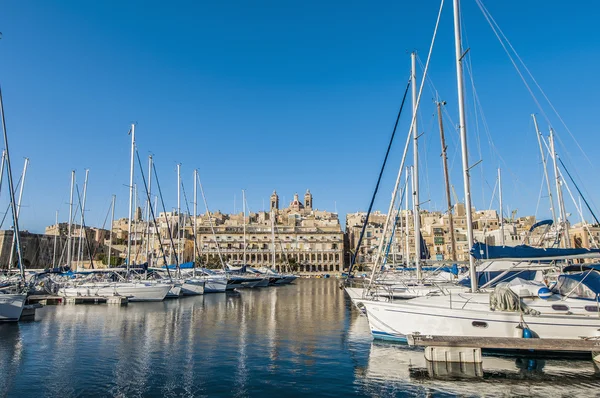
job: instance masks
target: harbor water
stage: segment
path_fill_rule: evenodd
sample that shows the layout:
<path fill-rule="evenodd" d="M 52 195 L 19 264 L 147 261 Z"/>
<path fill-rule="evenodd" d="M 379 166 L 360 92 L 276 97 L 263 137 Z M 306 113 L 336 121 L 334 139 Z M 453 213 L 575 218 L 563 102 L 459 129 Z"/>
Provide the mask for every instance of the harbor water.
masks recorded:
<path fill-rule="evenodd" d="M 75 305 L 47 306 L 38 311 L 34 321 L 0 325 L 0 394 L 11 397 L 159 397 L 232 396 L 236 397 L 355 396 L 383 397 L 422 396 L 440 397 L 453 396 L 595 396 L 600 382 L 600 372 L 592 361 L 485 357 L 482 371 L 467 369 L 434 369 L 424 360 L 423 351 L 396 344 L 372 341 L 366 318 L 355 309 L 335 279 L 299 279 L 292 285 L 242 290 L 238 292 L 190 297 L 154 303 L 131 303 L 127 306 L 97 305 Z"/>

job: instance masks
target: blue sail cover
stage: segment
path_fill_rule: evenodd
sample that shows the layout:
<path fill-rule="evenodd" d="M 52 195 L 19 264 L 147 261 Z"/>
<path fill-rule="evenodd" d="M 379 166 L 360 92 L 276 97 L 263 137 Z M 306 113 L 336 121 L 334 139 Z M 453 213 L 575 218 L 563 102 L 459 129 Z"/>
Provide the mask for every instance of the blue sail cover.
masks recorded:
<path fill-rule="evenodd" d="M 193 267 L 193 262 L 188 262 L 180 264 L 179 268 L 182 269 L 192 269 Z M 169 269 L 177 269 L 177 264 L 173 264 L 168 266 Z M 168 267 L 163 265 L 162 268 L 166 268 Z"/>
<path fill-rule="evenodd" d="M 555 248 L 538 248 L 526 245 L 510 246 L 497 246 L 487 245 L 480 242 L 476 242 L 471 251 L 471 255 L 475 258 L 480 260 L 485 259 L 514 259 L 518 260 L 527 259 L 549 260 L 561 258 L 587 258 L 600 257 L 600 249 L 595 249 L 575 248 L 571 249 Z"/>

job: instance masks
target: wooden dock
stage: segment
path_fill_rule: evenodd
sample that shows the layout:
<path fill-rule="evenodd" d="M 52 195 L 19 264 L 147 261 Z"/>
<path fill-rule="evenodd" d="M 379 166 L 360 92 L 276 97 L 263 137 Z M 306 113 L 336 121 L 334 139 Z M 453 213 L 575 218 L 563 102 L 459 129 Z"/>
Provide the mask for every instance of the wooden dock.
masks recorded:
<path fill-rule="evenodd" d="M 75 297 L 65 297 L 65 304 L 99 304 L 122 305 L 128 305 L 128 298 L 124 296 L 77 296 Z"/>
<path fill-rule="evenodd" d="M 34 295 L 28 297 L 28 304 L 54 305 L 69 304 L 99 304 L 122 305 L 128 305 L 128 298 L 124 296 L 85 296 L 69 297 L 49 295 Z"/>
<path fill-rule="evenodd" d="M 506 338 L 484 337 L 470 337 L 418 335 L 409 335 L 407 338 L 409 345 L 428 347 L 451 347 L 470 348 L 518 350 L 554 351 L 555 352 L 600 352 L 600 338 L 596 339 L 554 339 L 532 338 Z"/>
<path fill-rule="evenodd" d="M 42 305 L 57 305 L 64 304 L 64 297 L 60 296 L 50 295 L 31 295 L 27 297 L 27 304 L 33 304 L 38 303 Z"/>
<path fill-rule="evenodd" d="M 486 337 L 454 336 L 414 335 L 407 335 L 407 341 L 409 345 L 425 347 L 430 358 L 433 357 L 437 358 L 444 357 L 450 358 L 460 356 L 464 353 L 469 353 L 473 350 L 481 351 L 483 349 L 496 350 L 532 352 L 571 353 L 590 353 L 594 361 L 600 362 L 600 338 L 560 339 L 536 338 L 508 338 Z M 454 351 L 458 355 L 452 355 Z"/>

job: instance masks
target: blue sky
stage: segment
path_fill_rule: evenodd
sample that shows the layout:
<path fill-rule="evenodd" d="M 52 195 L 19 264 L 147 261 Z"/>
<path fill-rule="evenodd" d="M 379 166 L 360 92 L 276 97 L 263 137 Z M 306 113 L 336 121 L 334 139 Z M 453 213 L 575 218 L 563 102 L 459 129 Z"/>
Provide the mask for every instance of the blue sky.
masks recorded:
<path fill-rule="evenodd" d="M 310 187 L 316 208 L 347 213 L 367 208 L 409 72 L 412 49 L 425 62 L 439 5 L 438 1 L 312 1 L 198 2 L 106 1 L 100 2 L 7 0 L 0 7 L 0 73 L 14 174 L 20 173 L 25 155 L 31 159 L 26 182 L 21 219 L 22 228 L 37 232 L 53 222 L 58 209 L 60 221 L 67 221 L 70 171 L 75 168 L 81 191 L 85 168 L 90 169 L 86 223 L 102 227 L 113 194 L 117 195 L 116 217 L 127 216 L 130 141 L 127 133 L 130 123 L 137 122 L 138 149 L 143 158 L 153 153 L 167 207 L 176 207 L 176 164 L 181 162 L 183 182 L 191 201 L 194 167 L 199 169 L 211 209 L 229 212 L 241 210 L 241 190 L 246 188 L 250 210 L 261 210 L 274 188 L 286 202 Z M 590 200 L 596 201 L 600 190 L 595 184 L 599 127 L 596 116 L 597 65 L 600 60 L 600 42 L 596 25 L 599 5 L 591 1 L 577 3 L 508 0 L 501 2 L 486 0 L 485 3 L 590 158 L 588 162 L 570 135 L 545 106 L 562 144 L 557 149 L 582 181 Z M 484 159 L 472 172 L 473 203 L 479 208 L 489 208 L 497 167 L 502 167 L 505 209 L 518 209 L 518 215 L 535 214 L 539 217 L 550 215 L 545 197 L 538 206 L 542 171 L 530 114 L 538 110 L 473 0 L 463 0 L 464 46 L 470 48 L 474 84 L 490 131 L 481 127 L 481 112 L 474 109 L 470 77 L 467 82 L 469 140 L 471 163 Z M 463 194 L 458 146 L 455 78 L 451 1 L 446 2 L 429 74 L 441 98 L 448 102 L 446 123 L 452 180 L 461 201 Z M 438 128 L 434 116 L 433 93 L 428 85 L 425 89 L 419 116 L 421 136 L 421 196 L 425 209 L 441 209 L 444 197 Z M 410 119 L 405 112 L 375 207 L 386 212 Z M 3 189 L 1 206 L 7 206 L 7 189 Z M 540 120 L 546 134 L 548 122 Z M 568 211 L 576 213 L 568 199 Z"/>

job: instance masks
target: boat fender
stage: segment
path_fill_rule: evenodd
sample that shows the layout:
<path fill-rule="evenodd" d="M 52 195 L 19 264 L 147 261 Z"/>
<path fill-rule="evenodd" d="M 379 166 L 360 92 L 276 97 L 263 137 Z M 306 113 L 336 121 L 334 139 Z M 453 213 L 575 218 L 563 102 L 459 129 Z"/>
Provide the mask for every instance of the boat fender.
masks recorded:
<path fill-rule="evenodd" d="M 533 338 L 533 336 L 532 331 L 528 328 L 523 328 L 523 338 Z"/>
<path fill-rule="evenodd" d="M 539 289 L 537 293 L 538 297 L 545 300 L 549 298 L 553 295 L 552 291 L 549 288 L 543 287 Z"/>

